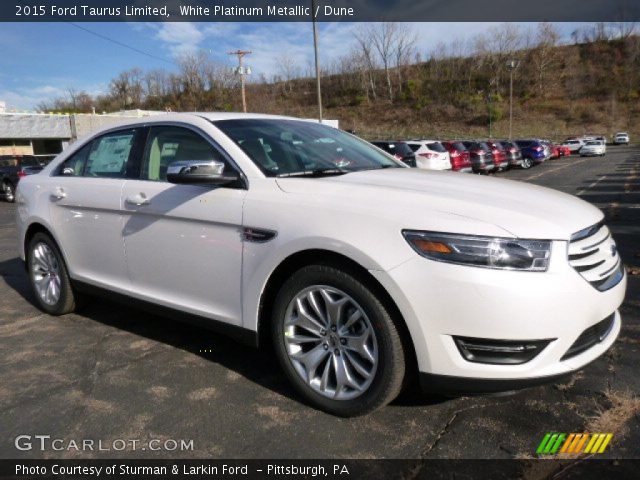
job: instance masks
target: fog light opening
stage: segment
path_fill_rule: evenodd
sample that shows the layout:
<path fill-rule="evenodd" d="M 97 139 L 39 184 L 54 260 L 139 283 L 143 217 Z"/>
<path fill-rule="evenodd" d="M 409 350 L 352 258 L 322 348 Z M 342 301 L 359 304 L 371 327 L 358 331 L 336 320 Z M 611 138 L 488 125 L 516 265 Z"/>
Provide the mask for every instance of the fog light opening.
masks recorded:
<path fill-rule="evenodd" d="M 453 337 L 459 351 L 465 360 L 476 363 L 508 365 L 514 365 L 526 363 L 534 358 L 554 339 L 532 340 L 500 340 L 464 337 Z"/>

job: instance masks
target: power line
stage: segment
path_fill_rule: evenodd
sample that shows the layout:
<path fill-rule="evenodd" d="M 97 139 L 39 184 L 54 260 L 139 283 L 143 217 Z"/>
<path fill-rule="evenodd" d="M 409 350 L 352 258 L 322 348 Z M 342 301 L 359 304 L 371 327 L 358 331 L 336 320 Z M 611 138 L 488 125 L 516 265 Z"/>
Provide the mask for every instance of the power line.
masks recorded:
<path fill-rule="evenodd" d="M 139 49 L 109 37 L 94 31 L 88 29 L 84 27 L 72 22 L 67 22 L 71 25 L 90 34 L 115 44 L 151 58 L 165 62 L 175 66 L 180 66 L 172 61 L 152 54 Z"/>

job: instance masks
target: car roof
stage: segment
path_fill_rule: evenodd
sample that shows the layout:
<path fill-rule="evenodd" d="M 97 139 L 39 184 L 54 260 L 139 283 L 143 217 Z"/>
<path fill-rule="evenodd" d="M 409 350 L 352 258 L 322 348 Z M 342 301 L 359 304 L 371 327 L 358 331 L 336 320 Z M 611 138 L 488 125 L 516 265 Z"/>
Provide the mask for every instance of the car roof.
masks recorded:
<path fill-rule="evenodd" d="M 163 121 L 169 122 L 193 120 L 199 118 L 203 118 L 210 121 L 244 119 L 270 119 L 308 121 L 312 121 L 310 120 L 285 116 L 253 113 L 231 112 L 185 112 L 177 113 L 169 112 L 165 114 L 158 114 L 146 116 L 134 119 L 126 119 L 116 125 L 110 125 L 102 130 L 109 130 L 114 127 L 142 125 L 147 123 Z"/>

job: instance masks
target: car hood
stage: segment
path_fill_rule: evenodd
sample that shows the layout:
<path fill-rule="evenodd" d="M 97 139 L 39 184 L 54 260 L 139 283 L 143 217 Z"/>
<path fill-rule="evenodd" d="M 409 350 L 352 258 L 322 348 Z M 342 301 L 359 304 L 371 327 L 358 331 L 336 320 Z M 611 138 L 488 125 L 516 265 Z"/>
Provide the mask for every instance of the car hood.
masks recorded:
<path fill-rule="evenodd" d="M 524 238 L 568 240 L 573 233 L 598 222 L 603 218 L 602 212 L 590 204 L 574 196 L 543 187 L 516 181 L 449 172 L 427 171 L 416 169 L 402 168 L 354 172 L 340 176 L 317 178 L 293 177 L 277 179 L 277 184 L 284 192 L 300 195 L 300 201 L 306 199 L 316 205 L 320 202 L 328 208 L 345 210 L 352 209 L 378 217 L 384 217 L 401 224 L 403 228 L 448 231 L 460 233 L 496 235 L 496 226 L 508 235 Z"/>

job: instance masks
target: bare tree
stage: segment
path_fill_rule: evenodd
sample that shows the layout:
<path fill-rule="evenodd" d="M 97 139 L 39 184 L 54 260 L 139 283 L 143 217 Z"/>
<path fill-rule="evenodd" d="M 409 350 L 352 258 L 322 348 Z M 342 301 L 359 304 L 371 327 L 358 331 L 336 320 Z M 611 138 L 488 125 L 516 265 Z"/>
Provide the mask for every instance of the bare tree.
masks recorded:
<path fill-rule="evenodd" d="M 399 27 L 397 23 L 393 22 L 385 22 L 372 26 L 370 39 L 381 60 L 384 71 L 389 100 L 393 102 L 393 93 L 390 70 L 399 35 Z"/>
<path fill-rule="evenodd" d="M 282 78 L 284 83 L 284 89 L 285 93 L 292 93 L 293 89 L 292 84 L 292 80 L 300 76 L 300 69 L 295 59 L 285 52 L 277 56 L 275 60 L 277 68 L 277 70 Z"/>
<path fill-rule="evenodd" d="M 537 29 L 537 44 L 531 53 L 532 66 L 535 72 L 536 89 L 541 97 L 545 98 L 551 84 L 556 77 L 555 69 L 558 63 L 559 53 L 556 47 L 560 37 L 559 33 L 552 23 L 540 23 Z"/>
<path fill-rule="evenodd" d="M 367 70 L 368 82 L 370 87 L 371 95 L 374 100 L 377 98 L 376 91 L 375 77 L 374 75 L 377 65 L 373 51 L 372 44 L 372 32 L 368 29 L 362 26 L 354 35 L 361 51 L 362 56 L 367 66 Z"/>
<path fill-rule="evenodd" d="M 614 24 L 612 28 L 614 29 L 617 34 L 618 38 L 625 40 L 637 34 L 637 22 L 628 22 L 622 21 Z"/>
<path fill-rule="evenodd" d="M 143 98 L 143 79 L 142 72 L 139 68 L 135 68 L 120 73 L 117 77 L 112 80 L 110 84 L 110 91 L 111 97 L 116 103 L 118 107 L 125 109 L 129 106 L 140 106 Z"/>
<path fill-rule="evenodd" d="M 402 92 L 402 88 L 404 71 L 406 66 L 411 63 L 412 57 L 416 54 L 415 46 L 417 39 L 417 35 L 410 26 L 403 32 L 400 32 L 395 43 L 395 50 L 394 54 L 395 58 L 395 64 L 398 80 L 398 91 L 400 95 Z"/>

